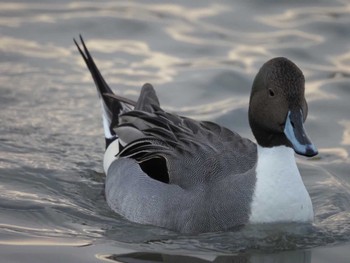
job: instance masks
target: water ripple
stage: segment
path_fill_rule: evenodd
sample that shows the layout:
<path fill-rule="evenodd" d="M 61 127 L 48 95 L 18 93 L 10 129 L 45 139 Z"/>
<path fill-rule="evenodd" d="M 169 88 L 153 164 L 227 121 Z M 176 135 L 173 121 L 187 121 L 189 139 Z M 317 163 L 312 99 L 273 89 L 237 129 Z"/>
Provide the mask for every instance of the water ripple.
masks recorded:
<path fill-rule="evenodd" d="M 118 260 L 120 255 L 113 254 L 115 248 L 129 246 L 138 251 L 157 251 L 190 255 L 203 253 L 205 260 L 215 260 L 215 255 L 249 252 L 252 256 L 241 260 L 265 260 L 255 255 L 256 250 L 269 252 L 310 248 L 350 242 L 350 192 L 349 167 L 350 161 L 349 82 L 350 71 L 349 28 L 350 6 L 348 1 L 295 3 L 283 1 L 279 3 L 268 1 L 263 6 L 257 1 L 184 2 L 180 1 L 74 1 L 64 0 L 59 3 L 50 0 L 44 3 L 34 2 L 0 2 L 0 72 L 0 182 L 0 244 L 16 246 L 66 245 L 75 246 L 111 244 L 109 253 L 94 252 L 98 260 Z M 71 40 L 82 33 L 106 80 L 121 95 L 137 99 L 141 85 L 146 82 L 154 84 L 165 109 L 196 118 L 217 121 L 252 139 L 247 116 L 250 88 L 258 68 L 270 57 L 287 56 L 298 64 L 306 76 L 306 96 L 309 103 L 309 114 L 306 128 L 320 150 L 319 156 L 311 159 L 298 158 L 298 164 L 314 204 L 316 220 L 314 225 L 249 226 L 239 231 L 205 234 L 197 236 L 184 236 L 159 228 L 134 224 L 111 212 L 104 200 L 102 162 L 104 143 L 99 107 L 91 77 Z M 305 262 L 310 262 L 311 255 L 301 249 L 293 259 L 305 256 Z M 271 254 L 283 259 L 285 255 Z"/>

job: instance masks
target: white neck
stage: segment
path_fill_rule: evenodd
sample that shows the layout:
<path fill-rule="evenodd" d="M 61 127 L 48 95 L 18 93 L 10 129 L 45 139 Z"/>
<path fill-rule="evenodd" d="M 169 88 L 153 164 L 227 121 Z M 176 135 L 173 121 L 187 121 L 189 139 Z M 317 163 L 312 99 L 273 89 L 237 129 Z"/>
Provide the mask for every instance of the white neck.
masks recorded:
<path fill-rule="evenodd" d="M 313 220 L 313 210 L 310 197 L 304 185 L 295 161 L 294 152 L 291 148 L 283 146 L 268 148 L 258 146 L 258 160 L 256 170 L 257 179 L 251 209 L 251 213 L 249 221 L 252 223 L 290 222 L 308 222 Z"/>

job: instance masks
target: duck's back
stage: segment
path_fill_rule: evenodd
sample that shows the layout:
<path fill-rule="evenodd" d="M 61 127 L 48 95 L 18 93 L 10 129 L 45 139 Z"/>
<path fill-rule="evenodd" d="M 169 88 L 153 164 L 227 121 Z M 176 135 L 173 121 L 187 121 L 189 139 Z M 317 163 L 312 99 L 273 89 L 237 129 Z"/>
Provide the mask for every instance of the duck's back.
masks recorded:
<path fill-rule="evenodd" d="M 165 160 L 166 170 L 168 179 L 160 180 L 186 188 L 201 184 L 209 184 L 213 181 L 219 180 L 228 176 L 232 176 L 244 173 L 252 168 L 256 163 L 257 156 L 256 145 L 248 139 L 242 137 L 238 134 L 216 124 L 211 122 L 201 122 L 190 119 L 165 112 L 159 108 L 153 106 L 153 112 L 135 111 L 128 112 L 120 117 L 122 126 L 116 129 L 122 141 L 128 141 L 124 149 L 120 154 L 120 157 L 126 157 L 135 159 L 139 163 L 144 165 L 156 158 L 162 158 Z M 132 135 L 133 131 L 135 135 L 135 139 L 131 140 Z M 122 132 L 123 129 L 128 132 Z M 151 169 L 148 173 L 152 173 Z"/>

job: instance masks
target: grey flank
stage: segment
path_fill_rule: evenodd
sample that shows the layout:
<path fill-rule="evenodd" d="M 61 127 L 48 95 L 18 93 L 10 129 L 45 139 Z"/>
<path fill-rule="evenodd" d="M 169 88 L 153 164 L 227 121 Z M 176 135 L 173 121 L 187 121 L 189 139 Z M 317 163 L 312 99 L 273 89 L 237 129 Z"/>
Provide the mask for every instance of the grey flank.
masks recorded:
<path fill-rule="evenodd" d="M 208 185 L 204 184 L 195 186 L 190 189 L 184 189 L 175 184 L 166 184 L 150 178 L 143 172 L 135 161 L 129 158 L 121 158 L 113 163 L 109 169 L 106 181 L 106 191 L 107 201 L 110 207 L 115 211 L 130 220 L 137 223 L 155 225 L 178 231 L 184 233 L 196 233 L 212 231 L 218 231 L 232 228 L 243 225 L 248 222 L 250 205 L 253 193 L 253 188 L 256 178 L 253 170 L 248 171 L 247 173 L 234 176 L 228 176 L 212 184 Z"/>

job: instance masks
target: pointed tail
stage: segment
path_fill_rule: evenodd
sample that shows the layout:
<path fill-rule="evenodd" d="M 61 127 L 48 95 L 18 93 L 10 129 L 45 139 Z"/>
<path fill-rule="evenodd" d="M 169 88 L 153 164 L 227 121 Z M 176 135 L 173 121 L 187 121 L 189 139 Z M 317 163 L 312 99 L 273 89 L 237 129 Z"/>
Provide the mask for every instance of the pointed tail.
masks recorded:
<path fill-rule="evenodd" d="M 119 119 L 119 115 L 127 111 L 131 110 L 136 103 L 128 99 L 123 98 L 115 95 L 106 82 L 102 76 L 87 48 L 83 39 L 80 34 L 80 38 L 83 48 L 82 49 L 74 38 L 74 41 L 90 72 L 95 83 L 99 97 L 101 102 L 103 123 L 104 131 L 106 142 L 106 149 L 111 142 L 112 142 L 119 137 L 117 135 L 113 129 L 118 123 Z"/>

